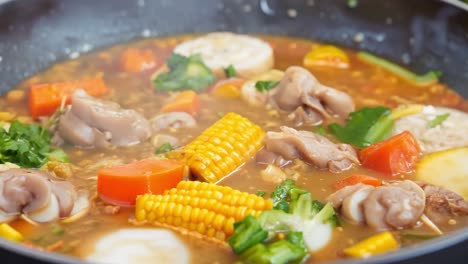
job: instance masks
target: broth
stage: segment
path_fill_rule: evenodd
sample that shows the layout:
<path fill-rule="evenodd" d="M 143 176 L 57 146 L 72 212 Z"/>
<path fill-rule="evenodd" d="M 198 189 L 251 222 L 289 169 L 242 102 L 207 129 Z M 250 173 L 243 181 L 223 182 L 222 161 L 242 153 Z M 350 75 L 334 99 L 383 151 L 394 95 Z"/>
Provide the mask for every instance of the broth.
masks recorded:
<path fill-rule="evenodd" d="M 93 76 L 102 76 L 112 93 L 102 98 L 117 102 L 124 108 L 133 109 L 149 118 L 155 116 L 167 100 L 167 95 L 155 92 L 154 87 L 150 80 L 151 72 L 143 72 L 134 74 L 121 72 L 117 66 L 120 54 L 128 47 L 149 49 L 156 55 L 158 68 L 170 55 L 174 46 L 183 41 L 194 38 L 193 34 L 161 38 L 147 39 L 122 44 L 93 52 L 72 60 L 61 62 L 19 84 L 16 89 L 27 90 L 32 84 L 73 80 Z M 346 50 L 352 65 L 351 69 L 330 70 L 326 67 L 313 69 L 312 72 L 322 84 L 350 93 L 358 108 L 365 106 L 380 106 L 395 107 L 401 104 L 415 103 L 445 106 L 466 111 L 466 101 L 443 84 L 436 84 L 423 88 L 415 86 L 378 67 L 364 63 L 357 59 L 354 51 Z M 126 227 L 135 227 L 129 220 L 134 214 L 134 209 L 122 207 L 117 214 L 105 214 L 107 205 L 96 197 L 90 211 L 86 216 L 75 222 L 60 226 L 64 232 L 53 232 L 58 228 L 56 223 L 34 226 L 20 219 L 10 224 L 25 235 L 26 239 L 45 247 L 60 240 L 65 244 L 56 251 L 84 258 L 90 251 L 95 240 L 106 233 Z M 202 109 L 197 118 L 198 126 L 193 128 L 180 128 L 169 133 L 178 138 L 184 146 L 227 112 L 235 112 L 241 114 L 267 131 L 277 131 L 287 116 L 275 110 L 250 106 L 236 99 L 226 99 L 214 97 L 208 93 L 200 93 Z M 89 149 L 78 149 L 68 145 L 64 149 L 77 169 L 70 181 L 78 187 L 87 189 L 92 193 L 96 193 L 96 173 L 99 168 L 118 163 L 127 163 L 153 156 L 155 151 L 150 139 L 138 145 L 124 148 L 111 148 L 103 150 Z M 330 186 L 337 180 L 353 174 L 365 174 L 384 179 L 383 175 L 373 171 L 358 167 L 341 173 L 333 173 L 297 162 L 296 170 L 299 175 L 296 183 L 311 192 L 314 199 L 322 201 L 334 191 Z M 259 36 L 273 47 L 275 62 L 274 68 L 283 70 L 292 65 L 302 65 L 302 60 L 305 54 L 319 43 L 303 39 L 272 36 Z M 341 221 L 342 226 L 336 229 L 331 243 L 311 256 L 310 261 L 322 261 L 342 258 L 342 250 L 354 243 L 376 233 L 373 229 Z M 269 193 L 275 189 L 275 184 L 263 181 L 259 174 L 265 167 L 250 161 L 239 169 L 222 179 L 220 184 L 251 193 L 262 191 Z M 221 263 L 234 262 L 237 258 L 228 247 L 178 234 L 176 235 L 190 248 L 192 263 Z M 26 99 L 16 104 L 4 98 L 0 98 L 0 109 L 15 113 L 26 121 L 30 121 Z M 455 217 L 455 224 L 442 226 L 444 232 L 451 232 L 468 224 L 468 217 Z M 419 242 L 416 240 L 406 240 L 399 237 L 399 231 L 394 231 L 403 246 Z M 423 233 L 428 230 L 420 225 L 413 231 Z M 305 126 L 300 129 L 314 131 L 313 127 Z M 413 175 L 404 176 L 411 179 Z"/>

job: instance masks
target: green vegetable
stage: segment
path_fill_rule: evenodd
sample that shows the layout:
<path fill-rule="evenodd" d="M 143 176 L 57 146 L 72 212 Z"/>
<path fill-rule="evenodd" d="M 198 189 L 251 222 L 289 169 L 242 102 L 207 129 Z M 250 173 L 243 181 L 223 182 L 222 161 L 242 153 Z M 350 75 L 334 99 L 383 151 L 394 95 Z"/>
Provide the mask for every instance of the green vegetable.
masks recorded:
<path fill-rule="evenodd" d="M 44 128 L 38 125 L 32 124 L 23 124 L 16 120 L 12 122 L 8 131 L 0 127 L 0 162 L 2 163 L 9 162 L 17 164 L 21 167 L 32 168 L 36 168 L 40 167 L 50 159 L 55 159 L 61 161 L 67 161 L 68 159 L 63 151 L 57 150 L 55 151 L 50 147 L 51 139 L 49 132 Z"/>
<path fill-rule="evenodd" d="M 398 65 L 393 63 L 389 61 L 366 52 L 358 52 L 357 57 L 364 61 L 381 67 L 416 85 L 425 86 L 433 84 L 438 82 L 438 78 L 440 77 L 441 73 L 437 71 L 430 71 L 423 75 L 418 75 L 407 70 Z"/>
<path fill-rule="evenodd" d="M 255 87 L 257 91 L 264 92 L 268 91 L 275 87 L 279 84 L 279 81 L 258 81 L 255 83 Z"/>
<path fill-rule="evenodd" d="M 308 253 L 304 245 L 302 238 L 295 234 L 291 239 L 299 243 L 297 245 L 288 239 L 281 240 L 268 244 L 257 244 L 245 251 L 245 253 L 240 257 L 244 260 L 249 263 L 262 264 L 277 264 L 296 263 L 300 263 Z"/>
<path fill-rule="evenodd" d="M 385 139 L 391 135 L 394 121 L 391 115 L 391 110 L 388 108 L 380 106 L 376 107 L 364 107 L 357 111 L 351 113 L 349 117 L 346 121 L 346 126 L 344 127 L 336 123 L 330 124 L 328 128 L 333 135 L 342 142 L 351 144 L 357 147 L 362 148 L 366 147 L 372 144 Z"/>
<path fill-rule="evenodd" d="M 437 116 L 427 124 L 428 129 L 429 128 L 433 128 L 437 126 L 442 124 L 450 115 L 450 113 L 445 113 L 447 114 L 442 114 Z"/>
<path fill-rule="evenodd" d="M 273 208 L 278 210 L 282 210 L 286 212 L 289 212 L 289 204 L 286 200 L 289 196 L 291 189 L 298 188 L 295 184 L 294 186 L 294 181 L 290 179 L 286 179 L 282 184 L 277 186 L 272 194 L 271 198 L 273 199 Z"/>
<path fill-rule="evenodd" d="M 226 68 L 224 70 L 225 74 L 227 78 L 231 78 L 236 76 L 236 71 L 233 65 L 231 64 Z"/>
<path fill-rule="evenodd" d="M 243 252 L 254 245 L 262 242 L 266 239 L 268 235 L 267 231 L 263 230 L 256 218 L 251 215 L 249 215 L 242 220 L 234 224 L 234 233 L 228 240 L 228 242 L 233 249 L 236 254 L 239 254 Z"/>
<path fill-rule="evenodd" d="M 173 148 L 171 144 L 167 142 L 161 145 L 157 148 L 156 147 L 155 153 L 157 154 L 161 154 L 166 153 L 173 150 Z"/>
<path fill-rule="evenodd" d="M 325 136 L 326 134 L 326 132 L 323 126 L 321 125 L 319 126 L 315 129 L 315 133 L 320 134 L 318 135 Z"/>
<path fill-rule="evenodd" d="M 257 196 L 264 197 L 266 193 L 265 191 L 257 191 L 256 194 Z"/>
<path fill-rule="evenodd" d="M 66 153 L 61 149 L 57 149 L 47 154 L 47 156 L 48 160 L 62 162 L 62 163 L 66 163 L 70 162 L 70 160 Z"/>
<path fill-rule="evenodd" d="M 347 5 L 349 8 L 353 8 L 357 7 L 359 3 L 358 0 L 347 0 Z"/>
<path fill-rule="evenodd" d="M 430 234 L 432 235 L 426 234 L 417 234 L 405 233 L 401 235 L 402 238 L 412 240 L 429 240 L 440 236 L 441 235 L 436 235 Z"/>
<path fill-rule="evenodd" d="M 53 225 L 51 231 L 54 235 L 59 236 L 63 235 L 65 232 L 65 230 L 59 225 Z"/>
<path fill-rule="evenodd" d="M 157 90 L 164 91 L 176 91 L 189 90 L 200 91 L 207 87 L 215 81 L 215 77 L 212 72 L 203 62 L 200 55 L 194 55 L 187 57 L 175 53 L 167 60 L 167 64 L 170 70 L 169 72 L 158 75 L 154 82 Z"/>

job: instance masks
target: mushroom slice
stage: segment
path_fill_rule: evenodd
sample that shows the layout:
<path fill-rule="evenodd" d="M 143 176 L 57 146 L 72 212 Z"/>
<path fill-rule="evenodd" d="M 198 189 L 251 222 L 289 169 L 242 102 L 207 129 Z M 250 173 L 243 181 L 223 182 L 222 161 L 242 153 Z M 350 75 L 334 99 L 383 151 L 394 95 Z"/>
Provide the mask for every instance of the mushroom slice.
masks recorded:
<path fill-rule="evenodd" d="M 27 214 L 24 214 L 24 217 L 35 222 L 42 223 L 44 223 L 54 221 L 58 219 L 60 213 L 60 209 L 57 197 L 56 196 L 52 194 L 50 198 L 50 202 L 49 203 L 46 207 L 41 209 L 37 211 L 31 212 Z"/>
<path fill-rule="evenodd" d="M 62 220 L 63 223 L 70 223 L 75 221 L 79 219 L 87 214 L 90 208 L 90 202 L 86 193 L 81 193 L 75 201 L 73 208 L 70 213 L 70 216 Z"/>
<path fill-rule="evenodd" d="M 350 195 L 343 200 L 341 211 L 344 216 L 349 220 L 354 223 L 360 224 L 364 223 L 364 218 L 362 206 L 363 201 L 367 198 L 370 192 L 375 188 L 372 186 L 363 186 L 363 187 Z"/>

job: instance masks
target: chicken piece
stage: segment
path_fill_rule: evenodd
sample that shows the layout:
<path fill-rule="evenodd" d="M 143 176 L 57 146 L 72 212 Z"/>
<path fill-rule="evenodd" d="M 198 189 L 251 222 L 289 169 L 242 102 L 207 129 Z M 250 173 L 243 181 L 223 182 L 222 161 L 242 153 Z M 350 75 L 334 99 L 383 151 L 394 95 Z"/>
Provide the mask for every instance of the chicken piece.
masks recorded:
<path fill-rule="evenodd" d="M 447 223 L 448 220 L 454 216 L 461 216 L 468 215 L 468 201 L 464 200 L 464 198 L 456 193 L 453 192 L 442 187 L 420 182 L 416 183 L 422 188 L 425 194 L 426 198 L 426 204 L 425 213 L 433 222 L 438 223 Z"/>
<path fill-rule="evenodd" d="M 155 136 L 154 135 L 152 142 L 153 145 L 156 149 L 167 143 L 169 143 L 173 150 L 181 146 L 179 140 L 175 137 L 170 135 L 160 134 Z"/>
<path fill-rule="evenodd" d="M 290 127 L 280 126 L 281 132 L 267 132 L 266 136 L 264 140 L 266 150 L 282 156 L 283 159 L 288 160 L 301 159 L 320 168 L 326 168 L 333 172 L 338 172 L 350 169 L 355 164 L 359 164 L 356 151 L 349 145 L 345 144 L 336 144 L 332 142 L 325 137 L 308 131 L 298 131 Z"/>
<path fill-rule="evenodd" d="M 129 146 L 137 144 L 147 139 L 151 134 L 150 124 L 142 115 L 133 110 L 122 109 L 119 104 L 112 102 L 99 100 L 90 96 L 82 90 L 78 90 L 73 93 L 71 108 L 68 109 L 65 114 L 60 117 L 58 125 L 58 134 L 65 140 L 78 147 L 88 148 L 103 147 L 110 145 L 123 146 Z"/>
<path fill-rule="evenodd" d="M 185 112 L 171 112 L 167 113 L 160 114 L 154 117 L 150 120 L 151 126 L 153 132 L 158 132 L 165 129 L 172 128 L 176 129 L 186 127 L 193 127 L 197 125 L 196 120 L 189 114 Z"/>
<path fill-rule="evenodd" d="M 348 94 L 326 86 L 322 85 L 318 81 L 309 71 L 304 68 L 296 66 L 292 66 L 287 69 L 283 78 L 277 87 L 269 92 L 270 101 L 280 109 L 289 112 L 298 111 L 296 115 L 300 115 L 302 111 L 297 108 L 304 108 L 301 110 L 313 119 L 316 123 L 319 122 L 316 115 L 315 116 L 310 113 L 310 110 L 320 115 L 322 119 L 337 118 L 343 120 L 356 108 L 352 99 Z"/>
<path fill-rule="evenodd" d="M 423 213 L 425 208 L 425 195 L 421 188 L 416 183 L 406 180 L 395 184 L 385 186 L 381 186 L 373 190 L 363 202 L 364 215 L 367 224 L 372 227 L 379 230 L 386 230 L 392 228 L 398 229 L 411 227 L 419 220 Z"/>
<path fill-rule="evenodd" d="M 283 167 L 291 163 L 291 160 L 287 160 L 285 159 L 281 156 L 275 153 L 268 151 L 264 148 L 263 148 L 257 152 L 255 156 L 255 161 L 260 164 L 264 164 L 266 165 L 273 164 L 279 167 Z"/>
<path fill-rule="evenodd" d="M 48 222 L 56 220 L 61 217 L 67 217 L 73 214 L 73 210 L 76 206 L 77 194 L 75 187 L 70 183 L 65 181 L 57 181 L 52 179 L 52 175 L 44 171 L 33 169 L 11 169 L 6 171 L 0 172 L 0 222 L 11 220 L 15 218 L 21 214 L 30 221 L 39 222 Z"/>

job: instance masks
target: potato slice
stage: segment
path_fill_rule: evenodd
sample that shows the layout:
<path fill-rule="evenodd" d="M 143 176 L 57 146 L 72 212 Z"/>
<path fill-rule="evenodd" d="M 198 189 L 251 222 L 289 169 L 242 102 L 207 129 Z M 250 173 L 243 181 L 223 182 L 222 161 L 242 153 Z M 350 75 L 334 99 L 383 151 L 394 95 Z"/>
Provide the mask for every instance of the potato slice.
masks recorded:
<path fill-rule="evenodd" d="M 462 148 L 456 148 L 432 153 L 426 156 L 417 164 L 416 173 L 416 179 L 432 184 L 440 186 L 459 194 L 465 198 L 463 199 L 468 199 L 468 147 L 464 147 Z"/>

